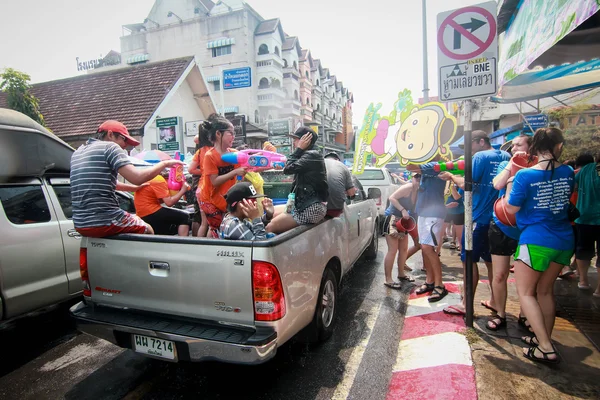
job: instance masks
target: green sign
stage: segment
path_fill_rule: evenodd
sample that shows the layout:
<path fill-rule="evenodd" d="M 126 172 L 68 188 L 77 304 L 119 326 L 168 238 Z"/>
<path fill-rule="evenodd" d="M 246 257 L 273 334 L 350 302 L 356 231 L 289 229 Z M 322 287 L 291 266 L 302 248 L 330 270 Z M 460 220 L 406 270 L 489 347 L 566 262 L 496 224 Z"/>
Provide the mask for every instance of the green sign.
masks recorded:
<path fill-rule="evenodd" d="M 156 119 L 156 126 L 160 128 L 161 127 L 167 127 L 176 126 L 178 123 L 178 118 L 176 117 L 170 117 L 168 118 L 164 118 Z"/>
<path fill-rule="evenodd" d="M 268 121 L 267 125 L 267 129 L 269 137 L 276 136 L 290 135 L 290 123 L 289 119 L 282 119 L 280 120 L 276 120 Z"/>
<path fill-rule="evenodd" d="M 159 143 L 158 146 L 158 150 L 163 151 L 175 151 L 179 150 L 179 143 L 177 142 L 168 142 L 166 143 Z"/>

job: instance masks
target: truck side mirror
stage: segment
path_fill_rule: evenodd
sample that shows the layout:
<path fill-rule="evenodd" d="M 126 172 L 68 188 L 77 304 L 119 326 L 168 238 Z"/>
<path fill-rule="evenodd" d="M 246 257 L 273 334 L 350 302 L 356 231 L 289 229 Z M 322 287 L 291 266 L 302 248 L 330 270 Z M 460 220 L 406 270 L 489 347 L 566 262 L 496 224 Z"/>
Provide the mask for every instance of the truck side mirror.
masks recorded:
<path fill-rule="evenodd" d="M 381 190 L 378 188 L 369 188 L 368 191 L 368 199 L 376 199 L 381 198 L 382 194 L 381 195 Z"/>

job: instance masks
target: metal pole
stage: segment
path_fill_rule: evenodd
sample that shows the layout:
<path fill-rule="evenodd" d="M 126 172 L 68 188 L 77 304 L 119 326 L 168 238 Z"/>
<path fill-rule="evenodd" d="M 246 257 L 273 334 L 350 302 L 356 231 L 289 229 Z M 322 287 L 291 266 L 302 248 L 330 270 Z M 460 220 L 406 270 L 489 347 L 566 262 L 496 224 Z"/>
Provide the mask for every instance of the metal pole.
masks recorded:
<path fill-rule="evenodd" d="M 428 82 L 428 62 L 427 43 L 427 39 L 426 4 L 426 0 L 422 0 L 422 13 L 423 43 L 423 98 L 425 103 L 429 102 L 429 98 L 428 91 L 429 93 Z"/>
<path fill-rule="evenodd" d="M 221 112 L 220 114 L 224 116 L 225 114 L 225 109 L 224 90 L 224 80 L 223 69 L 221 66 L 220 71 L 220 75 L 221 79 L 220 86 L 220 94 L 221 108 L 222 106 Z"/>
<path fill-rule="evenodd" d="M 471 147 L 472 137 L 472 104 L 471 100 L 465 100 L 465 107 L 464 134 L 465 166 L 465 176 L 464 197 L 465 219 L 464 229 L 465 237 L 465 272 L 464 276 L 465 280 L 464 288 L 466 321 L 466 325 L 469 329 L 473 327 L 473 299 L 474 295 L 473 284 L 473 257 L 472 253 L 473 247 L 473 229 L 472 206 L 472 151 Z"/>
<path fill-rule="evenodd" d="M 324 108 L 326 109 L 324 103 L 324 91 L 322 91 L 321 98 L 322 106 L 323 104 L 322 111 L 321 131 L 322 141 L 322 153 L 324 156 L 325 152 L 325 115 L 323 111 L 323 107 Z"/>

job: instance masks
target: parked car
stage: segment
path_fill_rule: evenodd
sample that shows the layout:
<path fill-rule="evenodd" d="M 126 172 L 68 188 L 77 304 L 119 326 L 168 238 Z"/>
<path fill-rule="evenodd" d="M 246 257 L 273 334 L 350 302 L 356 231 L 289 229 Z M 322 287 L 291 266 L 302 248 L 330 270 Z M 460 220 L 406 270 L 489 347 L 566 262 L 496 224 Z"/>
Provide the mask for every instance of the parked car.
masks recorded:
<path fill-rule="evenodd" d="M 0 246 L 0 323 L 49 306 L 66 301 L 81 295 L 82 285 L 79 269 L 80 236 L 73 228 L 69 174 L 71 156 L 74 149 L 28 117 L 12 110 L 0 109 L 0 235 L 2 239 Z M 121 207 L 131 211 L 133 206 L 132 196 L 126 193 L 119 193 Z"/>
<path fill-rule="evenodd" d="M 383 222 L 385 209 L 389 206 L 389 198 L 392 193 L 400 187 L 400 185 L 396 184 L 393 177 L 386 168 L 366 167 L 362 174 L 356 176 L 368 193 L 371 188 L 375 188 L 380 189 L 381 197 L 375 200 L 379 217 L 380 226 L 379 227 L 381 230 Z"/>
<path fill-rule="evenodd" d="M 363 198 L 348 205 L 343 217 L 328 218 L 316 225 L 299 227 L 270 239 L 259 241 L 228 241 L 220 239 L 125 234 L 103 239 L 85 238 L 81 242 L 81 275 L 84 282 L 84 300 L 71 308 L 79 330 L 149 357 L 170 361 L 196 361 L 213 360 L 243 364 L 260 364 L 272 358 L 279 347 L 294 337 L 309 341 L 322 341 L 331 337 L 336 321 L 340 282 L 361 255 L 369 259 L 376 257 L 378 249 L 377 223 L 378 215 L 374 200 Z M 263 173 L 265 192 L 275 198 L 286 199 L 292 182 L 280 172 Z M 371 189 L 370 197 L 380 197 L 379 189 Z"/>

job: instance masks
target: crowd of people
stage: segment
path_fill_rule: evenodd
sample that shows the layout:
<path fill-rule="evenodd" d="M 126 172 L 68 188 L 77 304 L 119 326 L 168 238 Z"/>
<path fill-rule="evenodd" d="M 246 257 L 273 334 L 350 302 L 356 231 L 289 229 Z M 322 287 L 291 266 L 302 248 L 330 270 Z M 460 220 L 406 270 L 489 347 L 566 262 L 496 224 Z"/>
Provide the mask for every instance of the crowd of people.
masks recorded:
<path fill-rule="evenodd" d="M 518 323 L 530 333 L 521 339 L 529 346 L 523 349 L 523 355 L 535 361 L 557 363 L 559 359 L 551 340 L 555 317 L 554 284 L 557 278 L 571 275 L 576 265 L 579 271 L 579 289 L 590 290 L 587 274 L 592 259 L 597 252 L 600 236 L 600 160 L 586 153 L 579 156 L 571 167 L 558 161 L 564 149 L 564 138 L 561 130 L 554 128 L 541 128 L 532 136 L 522 134 L 513 139 L 507 151 L 494 149 L 484 131 L 472 131 L 473 217 L 473 265 L 465 265 L 463 193 L 465 182 L 462 176 L 448 172 L 435 172 L 433 163 L 407 167 L 415 174 L 411 183 L 402 186 L 391 197 L 385 225 L 388 247 L 385 259 L 386 286 L 400 289 L 401 283 L 392 281 L 391 270 L 398 251 L 398 280 L 411 280 L 403 276 L 405 262 L 418 245 L 422 249 L 426 281 L 416 290 L 417 294 L 430 293 L 429 302 L 438 301 L 448 294 L 441 279 L 441 265 L 438 255 L 449 226 L 455 226 L 451 235 L 462 237 L 461 245 L 450 242 L 450 247 L 460 249 L 464 268 L 472 268 L 474 291 L 479 281 L 478 262 L 483 261 L 486 265 L 492 288 L 490 298 L 480 304 L 494 313 L 485 326 L 493 332 L 506 327 L 507 279 L 513 269 L 521 307 Z M 406 242 L 407 232 L 397 232 L 396 220 L 410 218 L 417 220 L 417 235 L 412 237 L 416 247 L 408 251 Z M 464 296 L 463 303 L 444 308 L 445 313 L 465 316 Z M 600 297 L 600 282 L 592 296 Z"/>

